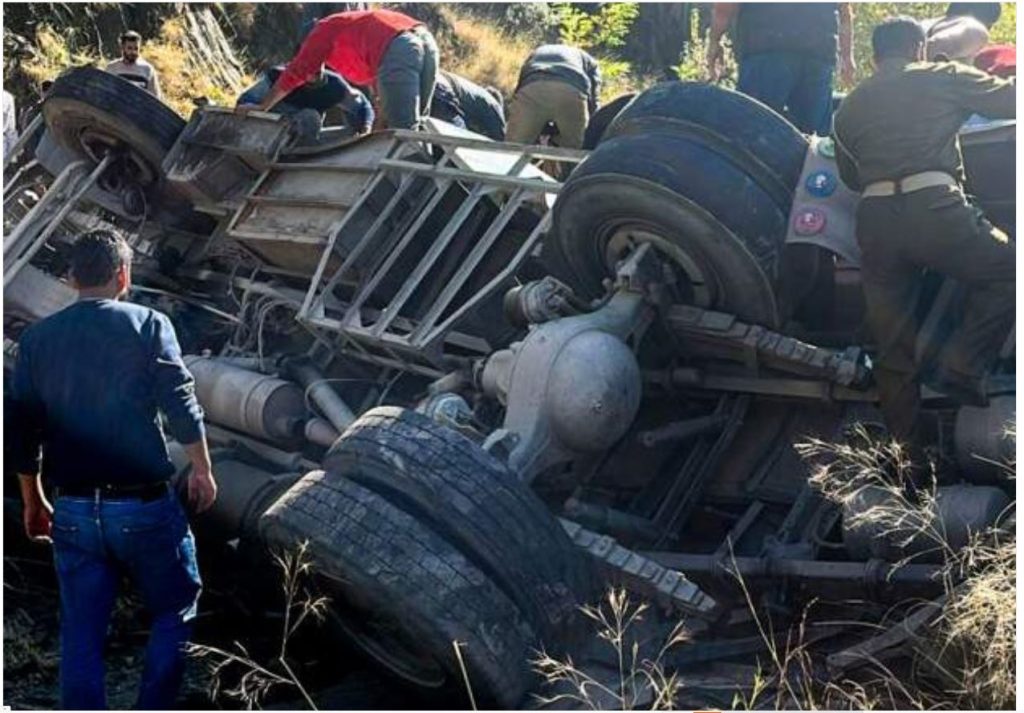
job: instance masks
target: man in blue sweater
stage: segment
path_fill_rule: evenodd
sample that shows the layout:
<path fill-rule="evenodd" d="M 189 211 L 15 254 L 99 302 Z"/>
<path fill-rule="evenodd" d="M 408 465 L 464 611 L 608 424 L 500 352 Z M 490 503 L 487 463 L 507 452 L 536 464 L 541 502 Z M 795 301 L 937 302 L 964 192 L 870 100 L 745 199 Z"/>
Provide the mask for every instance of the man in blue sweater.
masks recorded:
<path fill-rule="evenodd" d="M 352 86 L 339 74 L 324 67 L 319 77 L 294 90 L 273 108 L 274 112 L 291 116 L 305 110 L 313 110 L 322 119 L 329 109 L 337 107 L 343 112 L 346 125 L 354 135 L 363 135 L 371 130 L 375 116 L 371 103 L 362 92 Z M 284 65 L 268 68 L 262 78 L 238 97 L 236 105 L 258 105 L 269 93 L 280 75 L 284 70 Z"/>
<path fill-rule="evenodd" d="M 60 593 L 61 709 L 105 709 L 103 647 L 122 572 L 130 575 L 153 619 L 137 707 L 141 709 L 173 708 L 184 669 L 184 650 L 196 612 L 201 582 L 196 562 L 195 545 L 182 505 L 168 482 L 175 471 L 168 454 L 158 413 L 163 413 L 169 432 L 184 446 L 192 464 L 187 493 L 193 509 L 201 512 L 212 504 L 217 494 L 203 427 L 203 413 L 195 397 L 193 379 L 184 364 L 170 319 L 155 310 L 121 301 L 130 286 L 131 249 L 123 239 L 105 230 L 81 236 L 70 251 L 72 285 L 81 293 L 78 302 L 28 328 L 20 337 L 12 387 L 14 455 L 24 503 L 24 526 L 30 539 L 52 542 Z M 52 508 L 43 493 L 41 478 L 54 490 Z"/>

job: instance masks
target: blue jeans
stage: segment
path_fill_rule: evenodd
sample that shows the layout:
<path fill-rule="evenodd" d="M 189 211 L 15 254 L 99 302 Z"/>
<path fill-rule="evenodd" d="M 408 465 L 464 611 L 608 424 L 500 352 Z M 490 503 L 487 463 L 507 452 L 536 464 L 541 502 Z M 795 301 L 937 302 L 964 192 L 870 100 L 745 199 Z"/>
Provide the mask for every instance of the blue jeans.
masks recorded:
<path fill-rule="evenodd" d="M 173 492 L 159 499 L 146 502 L 137 499 L 105 500 L 59 496 L 54 503 L 53 531 L 54 557 L 60 592 L 60 671 L 61 705 L 62 709 L 102 709 L 106 707 L 103 653 L 108 627 L 122 574 L 128 574 L 153 618 L 137 705 L 137 709 L 173 709 L 184 671 L 185 659 L 184 647 L 191 632 L 201 586 L 195 554 L 195 543 L 183 509 Z"/>
<path fill-rule="evenodd" d="M 831 133 L 832 85 L 835 64 L 807 55 L 791 52 L 763 52 L 743 57 L 739 64 L 737 90 L 757 99 L 788 118 L 801 132 L 827 136 Z"/>

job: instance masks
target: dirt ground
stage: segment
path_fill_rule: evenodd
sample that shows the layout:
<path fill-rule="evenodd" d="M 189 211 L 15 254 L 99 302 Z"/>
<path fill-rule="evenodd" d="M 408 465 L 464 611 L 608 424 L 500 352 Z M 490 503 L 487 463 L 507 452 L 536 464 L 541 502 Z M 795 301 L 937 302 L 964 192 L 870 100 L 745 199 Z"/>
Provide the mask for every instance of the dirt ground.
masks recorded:
<path fill-rule="evenodd" d="M 58 708 L 58 667 L 59 657 L 57 588 L 48 549 L 5 536 L 3 576 L 3 705 L 20 710 L 44 710 Z M 465 707 L 462 701 L 426 698 L 380 672 L 358 652 L 313 626 L 292 642 L 290 660 L 319 708 L 370 709 Z M 257 585 L 239 563 L 219 557 L 215 562 L 200 562 L 206 581 L 193 641 L 229 650 L 238 641 L 261 662 L 269 660 L 280 643 L 280 620 L 270 605 L 266 609 L 252 606 L 261 599 L 238 591 L 262 586 L 266 591 L 277 591 L 272 580 Z M 132 594 L 124 593 L 116 605 L 106 652 L 108 705 L 112 709 L 130 709 L 134 707 L 147 632 L 144 612 Z M 190 657 L 178 705 L 185 710 L 245 708 L 243 703 L 222 694 L 211 696 L 209 662 Z M 282 685 L 270 691 L 261 706 L 265 708 L 309 708 L 293 687 Z M 230 674 L 224 678 L 224 688 L 230 688 L 233 682 Z"/>

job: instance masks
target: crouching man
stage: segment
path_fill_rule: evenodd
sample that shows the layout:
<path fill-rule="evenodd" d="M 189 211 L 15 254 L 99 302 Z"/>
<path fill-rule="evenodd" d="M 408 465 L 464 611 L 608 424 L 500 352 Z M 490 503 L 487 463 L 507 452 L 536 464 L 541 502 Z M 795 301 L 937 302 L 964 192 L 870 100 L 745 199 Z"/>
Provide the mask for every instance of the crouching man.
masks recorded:
<path fill-rule="evenodd" d="M 185 512 L 168 480 L 174 473 L 157 413 L 162 412 L 172 436 L 185 446 L 192 464 L 187 496 L 197 512 L 209 508 L 217 494 L 192 376 L 184 366 L 174 329 L 166 316 L 151 309 L 121 301 L 130 286 L 131 249 L 123 239 L 107 231 L 95 231 L 81 236 L 70 251 L 71 279 L 81 297 L 76 303 L 28 328 L 21 337 L 12 384 L 15 451 L 24 507 L 24 527 L 31 540 L 52 541 L 60 594 L 60 669 L 61 709 L 105 709 L 103 647 L 122 572 L 128 574 L 153 618 L 137 706 L 142 709 L 173 708 L 184 670 L 185 651 L 201 588 L 194 543 Z M 41 478 L 54 490 L 52 508 L 43 493 Z"/>

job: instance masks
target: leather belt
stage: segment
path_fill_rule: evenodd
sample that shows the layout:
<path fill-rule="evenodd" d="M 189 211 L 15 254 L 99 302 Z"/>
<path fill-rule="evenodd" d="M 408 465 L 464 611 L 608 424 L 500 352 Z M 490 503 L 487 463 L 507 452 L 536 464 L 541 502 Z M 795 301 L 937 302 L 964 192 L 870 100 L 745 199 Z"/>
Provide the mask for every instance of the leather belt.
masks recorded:
<path fill-rule="evenodd" d="M 960 183 L 947 173 L 939 171 L 926 171 L 907 176 L 895 181 L 890 180 L 874 182 L 865 187 L 862 193 L 862 197 L 869 197 L 890 196 L 902 193 L 908 193 L 931 187 L 944 186 L 958 187 Z"/>
<path fill-rule="evenodd" d="M 98 500 L 123 499 L 137 499 L 143 501 L 150 501 L 157 500 L 167 495 L 170 491 L 170 485 L 168 481 L 161 482 L 129 485 L 113 484 L 57 486 L 55 490 L 55 497 L 78 497 Z"/>

